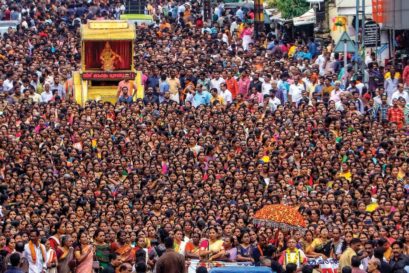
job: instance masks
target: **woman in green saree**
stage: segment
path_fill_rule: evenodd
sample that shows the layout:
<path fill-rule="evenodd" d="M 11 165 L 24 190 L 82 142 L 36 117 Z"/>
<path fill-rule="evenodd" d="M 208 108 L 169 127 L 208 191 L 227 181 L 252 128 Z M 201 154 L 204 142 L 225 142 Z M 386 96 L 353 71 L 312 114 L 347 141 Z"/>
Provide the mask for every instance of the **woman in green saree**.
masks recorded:
<path fill-rule="evenodd" d="M 96 250 L 95 255 L 96 261 L 99 261 L 100 265 L 103 269 L 109 264 L 109 255 L 111 251 L 109 244 L 106 243 L 105 238 L 105 232 L 99 229 L 95 232 L 94 236 L 95 250 Z"/>

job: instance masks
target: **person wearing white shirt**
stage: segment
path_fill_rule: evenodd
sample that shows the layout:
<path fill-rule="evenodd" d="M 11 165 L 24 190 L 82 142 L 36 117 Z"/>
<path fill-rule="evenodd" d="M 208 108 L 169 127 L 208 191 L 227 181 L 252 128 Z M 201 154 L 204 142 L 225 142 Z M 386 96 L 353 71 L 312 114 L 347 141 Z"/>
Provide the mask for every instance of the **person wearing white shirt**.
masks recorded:
<path fill-rule="evenodd" d="M 376 55 L 373 53 L 369 54 L 366 54 L 365 63 L 367 67 L 370 63 L 375 62 L 376 62 Z"/>
<path fill-rule="evenodd" d="M 262 94 L 265 95 L 269 95 L 272 88 L 271 80 L 271 76 L 270 75 L 266 75 L 264 78 L 264 80 L 262 84 Z"/>
<path fill-rule="evenodd" d="M 49 102 L 53 97 L 53 95 L 50 89 L 50 86 L 47 82 L 44 86 L 44 90 L 41 94 L 41 101 L 44 102 Z"/>
<path fill-rule="evenodd" d="M 218 92 L 219 93 L 221 89 L 220 88 L 221 84 L 226 82 L 225 81 L 223 78 L 221 78 L 219 73 L 218 72 L 214 72 L 214 76 L 213 77 L 210 81 L 210 88 L 216 88 Z"/>
<path fill-rule="evenodd" d="M 180 13 L 184 13 L 186 9 L 185 4 L 182 4 L 184 5 L 180 5 L 178 8 L 178 12 L 177 10 L 179 16 Z"/>
<path fill-rule="evenodd" d="M 270 97 L 268 101 L 268 105 L 269 109 L 273 112 L 276 110 L 279 105 L 281 105 L 281 100 L 275 96 L 275 92 L 277 91 L 273 90 L 270 93 Z"/>
<path fill-rule="evenodd" d="M 347 107 L 347 95 L 346 97 L 345 93 L 341 93 L 340 95 L 340 99 L 339 101 L 335 103 L 335 107 L 337 111 L 344 111 Z"/>
<path fill-rule="evenodd" d="M 218 93 L 224 100 L 227 106 L 233 102 L 232 93 L 228 90 L 226 85 L 225 83 L 221 83 L 220 88 L 222 89 Z"/>
<path fill-rule="evenodd" d="M 295 104 L 301 99 L 302 95 L 302 91 L 306 90 L 305 85 L 304 83 L 299 81 L 299 76 L 295 76 L 294 79 L 294 83 L 290 85 L 288 96 L 288 101 L 294 104 Z"/>
<path fill-rule="evenodd" d="M 29 272 L 32 273 L 42 273 L 44 268 L 45 268 L 46 252 L 45 246 L 40 243 L 39 240 L 39 234 L 38 230 L 32 230 L 30 233 L 30 241 L 25 245 L 23 254 L 24 256 L 27 260 L 29 264 Z"/>
<path fill-rule="evenodd" d="M 356 83 L 356 88 L 358 89 L 360 96 L 363 96 L 363 92 L 364 92 L 365 85 L 362 81 L 362 76 L 358 76 L 358 79 Z"/>
<path fill-rule="evenodd" d="M 4 80 L 3 85 L 3 91 L 8 92 L 12 90 L 14 86 L 13 80 L 11 76 L 8 76 L 6 80 Z"/>
<path fill-rule="evenodd" d="M 334 86 L 334 90 L 331 91 L 330 96 L 330 101 L 334 101 L 335 103 L 340 101 L 340 95 L 343 91 L 340 88 L 341 83 L 340 81 L 336 81 Z"/>
<path fill-rule="evenodd" d="M 319 68 L 319 74 L 322 76 L 324 76 L 325 72 L 325 65 L 327 61 L 327 59 L 328 53 L 325 52 L 320 55 L 319 55 L 315 61 L 315 64 L 318 64 Z"/>
<path fill-rule="evenodd" d="M 216 14 L 218 18 L 220 18 L 222 13 L 220 7 L 218 6 L 216 6 L 214 10 L 214 14 Z"/>
<path fill-rule="evenodd" d="M 235 19 L 234 20 L 230 25 L 230 33 L 233 34 L 234 32 L 238 27 L 238 25 Z"/>
<path fill-rule="evenodd" d="M 380 104 L 378 105 L 382 104 L 382 97 L 384 94 L 384 88 L 377 88 L 376 91 L 377 96 L 373 97 L 375 98 L 373 99 L 375 104 Z"/>
<path fill-rule="evenodd" d="M 227 43 L 225 44 L 229 45 L 229 38 L 226 32 L 225 31 L 222 35 L 222 42 Z"/>
<path fill-rule="evenodd" d="M 32 87 L 29 88 L 30 92 L 30 98 L 34 101 L 32 102 L 39 103 L 40 103 L 42 98 L 41 99 L 41 95 L 34 91 L 36 90 Z"/>
<path fill-rule="evenodd" d="M 391 98 L 393 94 L 398 88 L 398 86 L 399 80 L 391 77 L 384 81 L 384 88 L 386 92 L 388 98 L 391 99 Z M 391 100 L 387 102 L 390 104 L 392 104 L 392 100 Z"/>
<path fill-rule="evenodd" d="M 409 99 L 409 95 L 404 89 L 404 85 L 401 83 L 398 84 L 398 90 L 393 93 L 391 98 L 390 100 L 391 102 L 389 103 L 391 106 L 394 99 L 399 99 L 400 97 L 404 98 L 408 103 Z"/>

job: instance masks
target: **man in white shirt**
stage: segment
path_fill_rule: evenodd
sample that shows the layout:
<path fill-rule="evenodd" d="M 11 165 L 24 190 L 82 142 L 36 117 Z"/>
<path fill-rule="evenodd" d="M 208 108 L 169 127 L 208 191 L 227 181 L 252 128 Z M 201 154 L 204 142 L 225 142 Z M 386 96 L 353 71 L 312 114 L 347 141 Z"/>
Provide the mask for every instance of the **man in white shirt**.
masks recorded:
<path fill-rule="evenodd" d="M 362 76 L 358 76 L 357 79 L 356 83 L 356 87 L 358 90 L 361 97 L 363 96 L 365 85 L 362 81 Z"/>
<path fill-rule="evenodd" d="M 340 95 L 340 99 L 339 101 L 335 103 L 335 107 L 337 111 L 343 111 L 347 109 L 348 98 L 346 92 L 345 93 L 341 93 Z"/>
<path fill-rule="evenodd" d="M 375 62 L 376 62 L 376 55 L 373 53 L 369 54 L 366 54 L 365 63 L 367 67 L 370 63 Z"/>
<path fill-rule="evenodd" d="M 324 52 L 320 55 L 319 55 L 315 61 L 315 64 L 318 64 L 319 68 L 319 72 L 320 76 L 324 76 L 325 74 L 325 65 L 327 61 L 328 53 L 326 52 Z"/>
<path fill-rule="evenodd" d="M 237 29 L 238 25 L 235 18 L 234 20 L 233 18 L 233 21 L 230 25 L 230 33 L 233 34 L 236 29 Z"/>
<path fill-rule="evenodd" d="M 340 101 L 340 95 L 343 91 L 340 88 L 341 83 L 340 81 L 336 81 L 334 85 L 334 90 L 331 91 L 330 96 L 330 101 L 334 101 L 335 103 Z"/>
<path fill-rule="evenodd" d="M 28 260 L 29 266 L 29 272 L 32 273 L 42 273 L 44 268 L 45 268 L 46 256 L 46 251 L 45 246 L 40 243 L 39 240 L 39 234 L 38 230 L 32 230 L 30 233 L 30 241 L 25 245 L 24 250 L 24 257 Z"/>
<path fill-rule="evenodd" d="M 36 92 L 35 91 L 35 90 L 33 86 L 30 86 L 29 88 L 30 94 L 30 98 L 34 101 L 32 102 L 39 103 L 41 102 L 41 95 Z"/>
<path fill-rule="evenodd" d="M 223 78 L 221 78 L 219 73 L 218 72 L 214 72 L 213 77 L 210 81 L 210 88 L 216 88 L 218 92 L 219 93 L 221 89 L 220 88 L 221 84 L 226 82 L 225 81 Z"/>
<path fill-rule="evenodd" d="M 181 4 L 183 5 L 178 6 L 178 10 L 177 11 L 179 16 L 180 13 L 184 13 L 186 9 L 185 4 Z"/>
<path fill-rule="evenodd" d="M 233 102 L 232 93 L 228 90 L 226 85 L 225 83 L 221 83 L 220 86 L 220 92 L 217 93 L 224 99 L 224 100 L 227 106 Z"/>
<path fill-rule="evenodd" d="M 280 99 L 276 97 L 276 91 L 274 90 L 270 90 L 270 97 L 268 101 L 268 107 L 273 113 L 276 110 L 279 105 L 281 105 L 281 101 Z"/>
<path fill-rule="evenodd" d="M 50 101 L 53 97 L 53 95 L 51 91 L 50 86 L 47 82 L 44 86 L 44 90 L 41 94 L 41 100 L 42 102 L 46 102 L 46 103 Z"/>
<path fill-rule="evenodd" d="M 381 88 L 376 88 L 376 91 L 375 89 L 377 96 L 373 97 L 375 98 L 373 99 L 375 104 L 380 104 L 378 105 L 382 104 L 382 97 L 384 94 L 384 88 L 380 87 Z"/>
<path fill-rule="evenodd" d="M 400 97 L 404 98 L 408 103 L 409 99 L 409 95 L 404 89 L 404 85 L 401 83 L 398 84 L 398 89 L 393 93 L 391 98 L 390 100 L 391 102 L 390 104 L 391 106 L 394 99 L 399 99 Z"/>
<path fill-rule="evenodd" d="M 270 90 L 272 89 L 271 79 L 271 75 L 266 75 L 264 78 L 264 80 L 262 84 L 262 94 L 264 95 L 268 95 L 270 94 Z"/>
<path fill-rule="evenodd" d="M 14 86 L 13 80 L 14 76 L 13 74 L 7 74 L 7 77 L 5 81 L 4 79 L 3 86 L 3 91 L 8 92 L 12 90 Z"/>
<path fill-rule="evenodd" d="M 304 83 L 299 80 L 299 76 L 294 76 L 294 83 L 290 85 L 288 96 L 288 101 L 293 104 L 295 104 L 301 99 L 302 95 L 302 91 L 306 90 L 305 85 Z"/>

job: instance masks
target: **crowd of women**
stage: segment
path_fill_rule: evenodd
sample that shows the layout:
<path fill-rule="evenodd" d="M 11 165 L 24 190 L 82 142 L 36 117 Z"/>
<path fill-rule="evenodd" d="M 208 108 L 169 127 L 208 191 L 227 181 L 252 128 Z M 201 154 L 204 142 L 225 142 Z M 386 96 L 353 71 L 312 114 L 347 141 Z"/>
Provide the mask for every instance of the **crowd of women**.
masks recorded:
<path fill-rule="evenodd" d="M 0 39 L 0 215 L 0 242 L 3 270 L 15 264 L 17 253 L 21 253 L 18 267 L 24 272 L 119 272 L 153 270 L 164 250 L 165 237 L 174 238 L 174 250 L 189 259 L 209 261 L 239 262 L 271 266 L 276 273 L 291 264 L 299 268 L 309 260 L 334 258 L 342 268 L 387 273 L 401 273 L 408 265 L 409 244 L 408 169 L 408 95 L 405 85 L 409 80 L 409 68 L 380 67 L 368 58 L 367 76 L 355 76 L 354 66 L 342 67 L 338 54 L 332 54 L 333 43 L 318 45 L 312 41 L 287 41 L 283 35 L 267 33 L 256 40 L 252 35 L 252 13 L 224 10 L 222 4 L 216 6 L 212 24 L 202 21 L 200 4 L 196 2 L 149 3 L 147 10 L 155 15 L 156 25 L 138 25 L 135 64 L 143 71 L 144 99 L 122 100 L 115 104 L 101 101 L 89 101 L 82 107 L 72 100 L 72 71 L 79 69 L 79 23 L 87 20 L 116 18 L 123 9 L 122 1 L 9 1 L 2 1 L 2 20 L 16 19 L 21 21 L 16 30 L 11 29 Z M 307 223 L 306 231 L 287 232 L 274 227 L 254 225 L 253 214 L 265 204 L 280 204 L 297 207 Z"/>

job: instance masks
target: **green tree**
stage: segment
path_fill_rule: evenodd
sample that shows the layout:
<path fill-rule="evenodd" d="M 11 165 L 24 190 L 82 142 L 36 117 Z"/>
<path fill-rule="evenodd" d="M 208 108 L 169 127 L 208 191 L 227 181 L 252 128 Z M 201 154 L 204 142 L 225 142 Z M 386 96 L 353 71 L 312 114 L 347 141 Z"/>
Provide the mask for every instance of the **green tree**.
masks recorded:
<path fill-rule="evenodd" d="M 273 0 L 272 3 L 281 13 L 282 17 L 286 19 L 291 19 L 295 17 L 299 16 L 305 13 L 309 8 L 309 3 L 308 3 L 304 0 Z"/>

